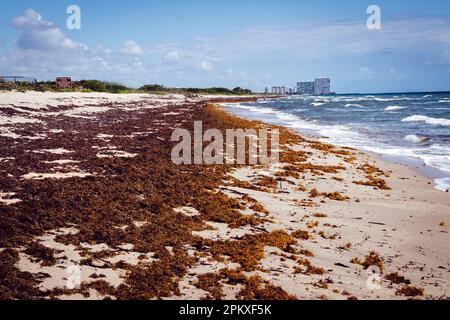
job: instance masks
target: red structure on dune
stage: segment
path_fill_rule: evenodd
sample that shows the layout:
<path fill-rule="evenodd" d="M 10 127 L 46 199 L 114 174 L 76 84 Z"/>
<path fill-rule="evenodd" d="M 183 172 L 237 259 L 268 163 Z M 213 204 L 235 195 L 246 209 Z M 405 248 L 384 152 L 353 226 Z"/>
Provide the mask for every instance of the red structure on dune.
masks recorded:
<path fill-rule="evenodd" d="M 57 77 L 56 80 L 56 85 L 60 88 L 67 88 L 71 87 L 72 81 L 70 77 Z"/>

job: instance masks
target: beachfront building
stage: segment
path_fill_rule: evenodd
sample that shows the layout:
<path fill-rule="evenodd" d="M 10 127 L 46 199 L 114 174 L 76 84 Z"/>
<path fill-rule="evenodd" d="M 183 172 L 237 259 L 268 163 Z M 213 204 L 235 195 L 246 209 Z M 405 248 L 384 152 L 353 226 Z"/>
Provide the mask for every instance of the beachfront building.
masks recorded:
<path fill-rule="evenodd" d="M 303 82 L 298 82 L 297 85 L 297 94 L 314 94 L 314 89 L 315 83 L 311 81 L 307 81 Z"/>
<path fill-rule="evenodd" d="M 331 82 L 329 78 L 316 78 L 314 82 L 314 94 L 319 95 L 329 95 L 331 92 Z"/>

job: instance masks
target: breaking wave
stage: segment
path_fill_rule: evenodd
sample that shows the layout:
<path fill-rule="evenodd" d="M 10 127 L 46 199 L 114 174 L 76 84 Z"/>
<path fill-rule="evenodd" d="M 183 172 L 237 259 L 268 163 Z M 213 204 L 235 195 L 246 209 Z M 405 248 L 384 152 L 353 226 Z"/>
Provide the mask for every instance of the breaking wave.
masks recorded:
<path fill-rule="evenodd" d="M 346 104 L 345 107 L 347 108 L 354 107 L 359 108 L 363 108 L 365 107 L 359 104 Z"/>
<path fill-rule="evenodd" d="M 434 125 L 446 126 L 450 126 L 450 119 L 440 118 L 434 118 L 422 115 L 414 115 L 403 119 L 402 122 L 423 122 L 427 124 Z"/>
<path fill-rule="evenodd" d="M 389 106 L 384 109 L 386 111 L 395 111 L 404 109 L 407 107 L 397 106 Z"/>
<path fill-rule="evenodd" d="M 426 142 L 430 140 L 430 138 L 423 136 L 416 135 L 414 134 L 410 134 L 412 135 L 408 135 L 403 139 L 406 141 L 417 143 L 421 143 Z"/>

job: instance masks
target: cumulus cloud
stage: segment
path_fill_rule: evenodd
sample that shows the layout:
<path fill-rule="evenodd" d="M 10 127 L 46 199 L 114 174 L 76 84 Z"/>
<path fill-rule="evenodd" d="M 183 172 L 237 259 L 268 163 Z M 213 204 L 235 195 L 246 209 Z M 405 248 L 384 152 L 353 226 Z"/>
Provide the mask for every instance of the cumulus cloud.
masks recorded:
<path fill-rule="evenodd" d="M 176 62 L 180 61 L 181 58 L 179 52 L 175 50 L 168 52 L 165 57 L 166 61 L 171 62 Z"/>
<path fill-rule="evenodd" d="M 200 64 L 200 69 L 204 71 L 208 71 L 209 72 L 213 70 L 214 68 L 212 64 L 213 63 L 211 63 L 207 61 L 202 61 Z"/>
<path fill-rule="evenodd" d="M 134 55 L 138 56 L 139 55 L 143 55 L 144 51 L 143 50 L 135 41 L 131 40 L 130 41 L 126 41 L 122 49 L 121 50 L 122 53 L 130 55 Z"/>
<path fill-rule="evenodd" d="M 76 43 L 67 38 L 63 32 L 58 27 L 52 23 L 44 20 L 40 14 L 32 9 L 27 9 L 22 16 L 17 17 L 12 20 L 12 26 L 22 32 L 20 37 L 17 42 L 18 46 L 23 49 L 28 49 L 41 51 L 63 49 L 74 49 L 78 47 L 84 47 Z"/>
<path fill-rule="evenodd" d="M 48 22 L 42 20 L 42 16 L 37 12 L 31 9 L 27 9 L 22 16 L 17 17 L 12 20 L 12 24 L 15 28 L 24 30 L 28 30 L 43 29 L 50 28 L 54 25 L 52 23 Z"/>
<path fill-rule="evenodd" d="M 29 8 L 20 16 L 13 19 L 10 25 L 21 32 L 18 39 L 12 49 L 3 56 L 4 64 L 2 72 L 34 77 L 40 80 L 46 80 L 53 79 L 58 76 L 71 76 L 76 79 L 82 79 L 93 78 L 103 80 L 117 81 L 131 85 L 140 85 L 145 74 L 150 75 L 154 72 L 151 68 L 145 69 L 145 63 L 136 59 L 144 54 L 143 49 L 134 41 L 127 41 L 122 48 L 116 49 L 107 48 L 100 44 L 93 47 L 89 47 L 71 40 L 53 23 L 44 19 L 41 14 Z"/>

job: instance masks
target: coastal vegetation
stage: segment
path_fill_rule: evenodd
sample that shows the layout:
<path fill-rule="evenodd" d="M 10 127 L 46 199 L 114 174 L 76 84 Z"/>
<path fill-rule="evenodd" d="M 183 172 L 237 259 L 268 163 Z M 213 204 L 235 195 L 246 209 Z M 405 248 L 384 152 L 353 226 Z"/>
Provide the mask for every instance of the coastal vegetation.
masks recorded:
<path fill-rule="evenodd" d="M 220 87 L 202 88 L 170 88 L 157 84 L 152 84 L 148 85 L 144 85 L 138 89 L 145 92 L 156 93 L 176 93 L 199 94 L 224 95 L 245 95 L 252 94 L 251 90 L 238 87 L 231 90 L 227 88 Z"/>
<path fill-rule="evenodd" d="M 205 88 L 172 88 L 157 84 L 147 84 L 137 88 L 133 88 L 119 83 L 92 79 L 88 80 L 73 81 L 69 87 L 65 88 L 58 87 L 57 83 L 53 81 L 29 82 L 12 82 L 0 81 L 0 91 L 15 91 L 24 92 L 28 91 L 51 92 L 100 92 L 120 94 L 127 93 L 141 93 L 164 94 L 198 94 L 221 95 L 245 95 L 252 94 L 251 90 L 239 87 L 232 89 L 219 87 Z"/>
<path fill-rule="evenodd" d="M 130 88 L 124 85 L 118 83 L 95 80 L 82 80 L 80 81 L 75 81 L 71 83 L 70 87 L 64 88 L 58 87 L 57 82 L 47 81 L 37 82 L 33 83 L 29 82 L 6 82 L 0 81 L 0 91 L 15 91 L 24 92 L 28 91 L 49 92 L 95 92 L 118 93 L 131 93 L 138 92 L 138 90 Z"/>

